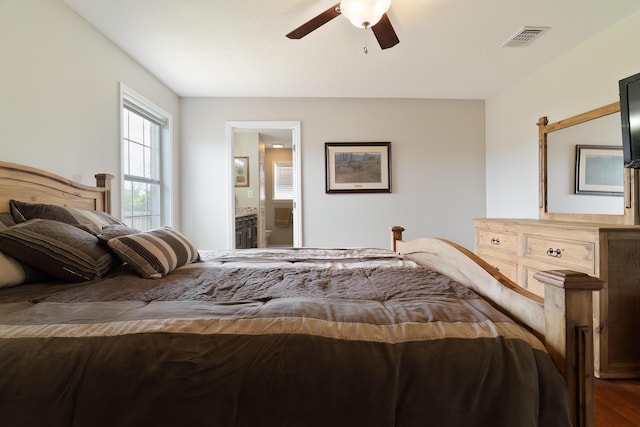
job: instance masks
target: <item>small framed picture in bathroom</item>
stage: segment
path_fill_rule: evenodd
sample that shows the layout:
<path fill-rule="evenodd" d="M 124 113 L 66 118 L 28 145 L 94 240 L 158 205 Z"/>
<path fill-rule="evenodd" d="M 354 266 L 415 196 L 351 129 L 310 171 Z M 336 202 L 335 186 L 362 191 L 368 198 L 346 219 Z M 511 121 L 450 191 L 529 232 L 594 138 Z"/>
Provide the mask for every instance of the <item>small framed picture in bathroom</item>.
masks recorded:
<path fill-rule="evenodd" d="M 235 183 L 235 187 L 249 187 L 249 157 L 245 156 L 234 157 Z"/>

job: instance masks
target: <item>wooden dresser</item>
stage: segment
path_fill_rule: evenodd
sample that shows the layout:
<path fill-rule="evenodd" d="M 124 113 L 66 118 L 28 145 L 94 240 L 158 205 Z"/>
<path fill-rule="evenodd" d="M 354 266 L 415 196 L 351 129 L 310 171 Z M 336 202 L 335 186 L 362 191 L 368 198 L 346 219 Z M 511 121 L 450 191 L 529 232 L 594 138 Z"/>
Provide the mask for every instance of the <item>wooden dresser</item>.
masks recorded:
<path fill-rule="evenodd" d="M 640 377 L 640 226 L 518 219 L 475 219 L 475 253 L 518 284 L 543 297 L 543 287 L 533 276 L 536 272 L 555 269 L 570 269 L 598 277 L 605 282 L 602 290 L 594 295 L 594 339 L 595 375 L 602 378 L 623 378 Z"/>

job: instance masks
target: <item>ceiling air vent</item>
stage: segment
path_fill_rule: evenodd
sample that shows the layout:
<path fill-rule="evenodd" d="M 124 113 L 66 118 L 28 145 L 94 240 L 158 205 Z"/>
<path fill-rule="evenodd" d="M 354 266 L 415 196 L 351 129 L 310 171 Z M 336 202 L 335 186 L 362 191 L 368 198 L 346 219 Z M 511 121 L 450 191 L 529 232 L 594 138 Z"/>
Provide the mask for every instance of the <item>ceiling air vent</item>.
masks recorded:
<path fill-rule="evenodd" d="M 527 26 L 522 28 L 502 45 L 504 47 L 522 47 L 527 46 L 544 32 L 548 30 L 551 27 L 531 27 Z"/>

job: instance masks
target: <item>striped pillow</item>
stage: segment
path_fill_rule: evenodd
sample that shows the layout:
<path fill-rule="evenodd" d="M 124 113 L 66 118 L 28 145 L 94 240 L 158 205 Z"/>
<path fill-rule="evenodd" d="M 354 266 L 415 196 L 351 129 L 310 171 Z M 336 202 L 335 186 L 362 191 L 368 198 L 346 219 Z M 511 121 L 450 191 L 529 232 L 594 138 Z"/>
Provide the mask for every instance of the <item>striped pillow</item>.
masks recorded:
<path fill-rule="evenodd" d="M 97 237 L 72 225 L 57 221 L 44 219 L 34 219 L 16 225 L 0 231 L 0 251 L 20 261 L 46 273 L 56 278 L 71 282 L 80 282 L 99 278 L 113 266 L 113 255 L 100 245 Z"/>
<path fill-rule="evenodd" d="M 17 224 L 32 219 L 38 218 L 58 221 L 73 225 L 95 235 L 99 234 L 104 226 L 115 224 L 123 224 L 122 222 L 105 212 L 78 208 L 74 208 L 45 204 L 34 204 L 11 200 L 10 202 L 11 212 Z"/>
<path fill-rule="evenodd" d="M 108 241 L 115 237 L 119 237 L 128 235 L 140 233 L 140 230 L 134 229 L 125 225 L 115 224 L 104 226 L 102 229 L 101 233 L 97 235 L 98 239 L 106 245 Z"/>
<path fill-rule="evenodd" d="M 108 245 L 123 261 L 127 263 L 144 278 L 157 279 L 163 277 L 180 266 L 201 260 L 196 248 L 189 242 L 185 236 L 170 227 L 162 228 L 140 233 L 112 238 L 108 241 Z"/>

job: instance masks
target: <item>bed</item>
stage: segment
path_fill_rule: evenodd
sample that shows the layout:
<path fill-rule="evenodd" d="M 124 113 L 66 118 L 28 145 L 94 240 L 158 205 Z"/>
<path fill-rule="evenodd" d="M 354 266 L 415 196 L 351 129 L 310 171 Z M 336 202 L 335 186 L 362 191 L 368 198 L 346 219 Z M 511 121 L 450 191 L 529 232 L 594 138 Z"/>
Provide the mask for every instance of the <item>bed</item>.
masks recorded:
<path fill-rule="evenodd" d="M 22 212 L 22 221 L 0 230 L 0 251 L 31 268 L 26 261 L 49 257 L 24 284 L 0 288 L 0 409 L 3 425 L 179 426 L 474 426 L 538 426 L 593 425 L 591 293 L 599 287 L 599 280 L 565 271 L 545 272 L 539 278 L 549 284 L 544 302 L 515 286 L 484 262 L 451 242 L 424 238 L 404 242 L 401 227 L 392 228 L 391 249 L 359 248 L 306 248 L 197 251 L 177 230 L 161 230 L 157 234 L 137 233 L 120 224 L 104 224 L 110 210 L 110 175 L 97 175 L 97 187 L 85 186 L 35 168 L 0 161 L 0 214 Z M 81 234 L 82 243 L 50 242 L 35 256 L 33 245 L 45 225 L 58 233 Z M 23 210 L 39 205 L 59 207 L 72 216 L 44 220 L 37 208 L 28 215 Z M 163 240 L 162 262 L 145 270 L 150 258 L 145 243 Z M 109 255 L 95 254 L 91 268 L 84 264 L 90 250 L 80 248 L 93 241 Z M 63 268 L 54 269 L 65 243 L 70 244 Z M 27 240 L 28 257 L 11 251 Z M 68 219 L 72 227 L 59 225 Z"/>

